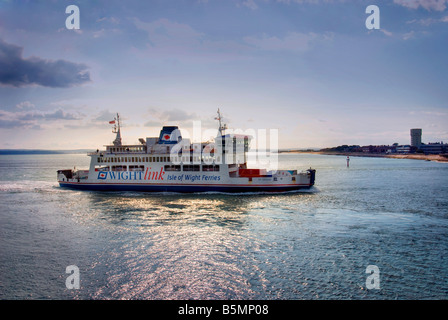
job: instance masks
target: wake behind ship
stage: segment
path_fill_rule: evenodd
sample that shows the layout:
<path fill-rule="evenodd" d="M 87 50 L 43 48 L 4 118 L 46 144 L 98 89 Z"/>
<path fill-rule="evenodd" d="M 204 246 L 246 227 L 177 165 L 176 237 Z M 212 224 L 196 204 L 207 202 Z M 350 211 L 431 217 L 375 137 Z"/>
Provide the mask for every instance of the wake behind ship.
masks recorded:
<path fill-rule="evenodd" d="M 78 170 L 66 169 L 57 171 L 58 181 L 61 187 L 84 190 L 115 191 L 170 192 L 192 193 L 197 192 L 281 192 L 312 188 L 315 181 L 315 170 L 310 168 L 301 172 L 294 170 L 279 170 L 253 169 L 247 168 L 247 155 L 252 137 L 248 135 L 234 134 L 224 134 L 226 126 L 221 124 L 221 115 L 218 108 L 219 127 L 217 136 L 213 142 L 191 143 L 189 139 L 183 139 L 177 126 L 164 126 L 160 132 L 159 137 L 139 138 L 140 145 L 122 145 L 121 138 L 119 115 L 109 123 L 114 124 L 114 132 L 116 137 L 112 145 L 107 145 L 106 150 L 87 153 L 91 158 L 89 170 Z"/>

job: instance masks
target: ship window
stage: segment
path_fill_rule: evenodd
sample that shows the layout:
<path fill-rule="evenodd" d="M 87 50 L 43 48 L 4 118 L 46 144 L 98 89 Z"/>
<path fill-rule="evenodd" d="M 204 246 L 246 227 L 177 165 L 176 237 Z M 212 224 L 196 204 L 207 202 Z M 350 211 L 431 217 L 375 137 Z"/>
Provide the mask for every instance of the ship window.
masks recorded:
<path fill-rule="evenodd" d="M 159 159 L 159 157 L 156 157 L 156 162 L 160 162 Z"/>
<path fill-rule="evenodd" d="M 130 165 L 129 167 L 129 171 L 144 171 L 144 166 L 142 165 L 138 166 L 140 165 Z"/>
<path fill-rule="evenodd" d="M 183 171 L 200 171 L 200 166 L 198 165 L 183 165 Z"/>
<path fill-rule="evenodd" d="M 179 165 L 165 165 L 164 167 L 165 171 L 181 171 L 181 166 Z"/>
<path fill-rule="evenodd" d="M 125 166 L 118 165 L 116 166 L 112 166 L 112 171 L 127 171 L 127 167 Z"/>
<path fill-rule="evenodd" d="M 203 165 L 202 167 L 202 171 L 219 171 L 219 165 Z"/>
<path fill-rule="evenodd" d="M 296 181 L 296 177 L 292 177 L 292 181 Z"/>

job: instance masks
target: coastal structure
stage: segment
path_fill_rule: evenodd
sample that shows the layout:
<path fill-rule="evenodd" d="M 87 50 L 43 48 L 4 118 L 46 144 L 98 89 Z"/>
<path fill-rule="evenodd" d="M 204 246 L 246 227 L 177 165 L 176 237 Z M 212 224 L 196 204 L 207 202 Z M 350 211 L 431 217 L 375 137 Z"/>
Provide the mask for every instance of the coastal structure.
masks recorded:
<path fill-rule="evenodd" d="M 113 132 L 117 134 L 113 144 L 107 145 L 105 150 L 88 153 L 91 158 L 89 170 L 77 170 L 65 169 L 57 171 L 57 178 L 61 187 L 85 190 L 116 191 L 177 192 L 207 192 L 211 191 L 226 192 L 280 192 L 311 188 L 315 182 L 315 169 L 310 169 L 299 172 L 295 170 L 271 170 L 252 168 L 247 168 L 247 154 L 252 137 L 248 135 L 234 134 L 225 134 L 226 125 L 221 123 L 221 115 L 218 108 L 218 116 L 219 124 L 218 133 L 213 142 L 192 143 L 189 139 L 183 138 L 178 126 L 163 126 L 158 137 L 139 138 L 140 145 L 124 145 L 121 140 L 120 121 L 118 116 L 109 124 L 114 124 Z"/>
<path fill-rule="evenodd" d="M 420 129 L 410 129 L 411 142 L 411 146 L 414 147 L 419 148 L 422 143 L 422 129 L 418 128 Z"/>
<path fill-rule="evenodd" d="M 425 154 L 441 154 L 448 153 L 448 144 L 444 144 L 443 141 L 441 142 L 432 143 L 424 144 L 420 145 L 419 150 Z"/>

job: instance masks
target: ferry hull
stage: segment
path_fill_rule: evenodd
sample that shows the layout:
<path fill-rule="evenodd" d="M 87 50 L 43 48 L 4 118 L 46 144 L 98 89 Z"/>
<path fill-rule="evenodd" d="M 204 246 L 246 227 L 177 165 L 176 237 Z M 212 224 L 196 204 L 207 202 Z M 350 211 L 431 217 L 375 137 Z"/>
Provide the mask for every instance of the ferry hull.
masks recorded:
<path fill-rule="evenodd" d="M 285 192 L 311 188 L 314 185 L 310 184 L 298 185 L 299 184 L 291 185 L 265 185 L 261 186 L 235 185 L 165 185 L 159 184 L 155 185 L 141 184 L 101 184 L 68 182 L 60 182 L 61 187 L 80 190 L 101 191 L 125 191 L 148 192 L 163 192 L 186 193 L 213 192 L 233 193 L 252 192 Z"/>

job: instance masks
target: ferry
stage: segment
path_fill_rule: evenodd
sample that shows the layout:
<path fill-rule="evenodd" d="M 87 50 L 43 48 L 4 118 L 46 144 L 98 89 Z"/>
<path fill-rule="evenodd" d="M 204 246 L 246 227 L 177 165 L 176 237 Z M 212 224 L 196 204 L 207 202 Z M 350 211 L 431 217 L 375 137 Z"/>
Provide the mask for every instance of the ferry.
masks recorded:
<path fill-rule="evenodd" d="M 181 132 L 177 126 L 163 126 L 158 137 L 140 138 L 138 145 L 126 145 L 122 143 L 119 113 L 109 123 L 114 125 L 113 131 L 116 135 L 112 145 L 105 145 L 105 149 L 87 153 L 91 158 L 89 170 L 64 169 L 57 170 L 57 177 L 60 187 L 82 190 L 105 191 L 169 192 L 182 193 L 209 192 L 237 193 L 244 192 L 284 192 L 311 188 L 315 182 L 316 170 L 312 168 L 298 172 L 297 170 L 272 170 L 252 168 L 247 167 L 249 147 L 252 136 L 241 134 L 225 134 L 227 126 L 221 122 L 221 114 L 218 108 L 218 117 L 214 119 L 219 121 L 218 133 L 213 142 L 192 143 L 190 139 L 182 138 Z"/>

